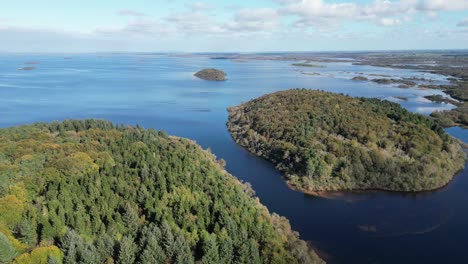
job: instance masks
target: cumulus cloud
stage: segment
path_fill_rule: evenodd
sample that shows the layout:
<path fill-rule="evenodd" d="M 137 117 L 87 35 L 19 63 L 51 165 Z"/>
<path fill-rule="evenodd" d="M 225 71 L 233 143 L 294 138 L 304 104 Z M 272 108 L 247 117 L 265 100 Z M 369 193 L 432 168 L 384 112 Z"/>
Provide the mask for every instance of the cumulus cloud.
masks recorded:
<path fill-rule="evenodd" d="M 267 32 L 272 33 L 281 26 L 280 17 L 276 9 L 269 8 L 247 9 L 241 9 L 234 12 L 231 18 L 224 20 L 220 20 L 216 17 L 216 13 L 211 12 L 212 8 L 200 2 L 190 5 L 185 5 L 186 9 L 158 19 L 155 18 L 134 16 L 123 28 L 111 29 L 100 29 L 95 32 L 108 35 L 117 34 L 128 34 L 145 36 L 149 37 L 154 36 L 160 36 L 164 37 L 171 36 L 185 36 L 200 35 L 225 37 L 237 35 L 245 35 L 262 33 L 263 34 Z"/>
<path fill-rule="evenodd" d="M 242 9 L 237 12 L 232 20 L 224 24 L 225 29 L 235 32 L 237 31 L 244 32 L 249 31 L 249 32 L 272 31 L 278 28 L 280 24 L 280 17 L 277 11 L 273 9 L 269 8 L 261 8 L 257 9 Z"/>
<path fill-rule="evenodd" d="M 323 0 L 305 0 L 301 1 L 293 0 L 279 0 L 283 7 L 279 10 L 283 15 L 296 16 L 298 18 L 294 24 L 300 27 L 306 27 L 310 26 L 325 27 L 335 26 L 346 21 L 373 21 L 380 25 L 388 24 L 389 21 L 395 21 L 399 20 L 391 17 L 400 15 L 407 10 L 406 3 L 398 3 L 382 0 L 377 0 L 367 5 L 364 5 L 351 2 L 335 3 L 329 3 Z M 382 24 L 382 17 L 384 22 Z"/>
<path fill-rule="evenodd" d="M 417 1 L 416 7 L 421 10 L 442 11 L 460 11 L 468 9 L 468 1 L 464 0 L 424 0 L 422 1 Z"/>
<path fill-rule="evenodd" d="M 282 4 L 286 6 L 282 9 L 282 13 L 286 14 L 295 15 L 306 17 L 316 16 L 333 18 L 340 17 L 349 17 L 356 13 L 358 9 L 358 5 L 354 3 L 335 3 L 329 4 L 322 0 L 314 0 L 292 1 L 280 1 L 281 5 Z"/>
<path fill-rule="evenodd" d="M 322 26 L 332 23 L 336 24 L 343 23 L 347 21 L 355 21 L 359 22 L 368 21 L 374 22 L 381 26 L 400 25 L 404 21 L 411 21 L 411 15 L 418 13 L 423 13 L 430 17 L 437 17 L 437 12 L 444 11 L 455 11 L 468 10 L 468 0 L 401 0 L 397 1 L 381 0 L 375 0 L 366 4 L 361 4 L 353 2 L 328 2 L 324 0 L 276 0 L 281 6 L 280 11 L 283 15 L 296 16 L 297 18 L 295 25 L 298 26 L 311 26 L 309 25 Z"/>
<path fill-rule="evenodd" d="M 187 12 L 176 13 L 169 16 L 164 19 L 170 26 L 176 28 L 180 34 L 202 33 L 209 34 L 217 34 L 222 33 L 226 30 L 222 26 L 213 19 L 212 16 L 200 11 L 194 12 L 189 11 Z"/>
<path fill-rule="evenodd" d="M 296 30 L 305 34 L 313 34 L 330 35 L 339 32 L 344 33 L 347 25 L 351 23 L 369 23 L 384 27 L 395 27 L 412 21 L 416 14 L 420 13 L 429 18 L 436 19 L 438 12 L 461 10 L 467 9 L 467 0 L 458 1 L 446 0 L 372 0 L 366 3 L 350 1 L 339 2 L 328 0 L 272 0 L 280 5 L 275 8 L 268 7 L 262 8 L 243 8 L 240 3 L 233 9 L 228 10 L 233 15 L 229 18 L 218 16 L 217 7 L 212 4 L 201 1 L 192 2 L 184 5 L 182 10 L 178 10 L 164 17 L 153 18 L 143 13 L 131 10 L 121 10 L 118 14 L 132 17 L 123 28 L 106 31 L 113 33 L 138 35 L 150 37 L 155 36 L 189 36 L 197 34 L 197 36 L 242 36 L 259 34 L 266 35 L 282 34 Z M 101 29 L 99 33 L 107 32 Z M 460 21 L 459 26 L 464 24 Z"/>
<path fill-rule="evenodd" d="M 277 38 L 282 40 L 297 34 L 298 38 L 310 38 L 344 39 L 357 39 L 369 33 L 369 38 L 375 38 L 375 28 L 361 27 L 355 29 L 354 24 L 361 23 L 393 28 L 385 29 L 385 32 L 401 36 L 406 28 L 411 36 L 429 36 L 430 34 L 417 32 L 415 26 L 420 19 L 436 21 L 440 12 L 448 13 L 468 10 L 468 0 L 380 0 L 358 1 L 346 0 L 342 1 L 328 0 L 272 0 L 279 4 L 274 7 L 264 7 L 248 8 L 239 0 L 235 6 L 215 6 L 214 4 L 198 1 L 179 6 L 180 10 L 168 9 L 166 15 L 157 17 L 138 11 L 127 9 L 116 12 L 125 24 L 114 23 L 114 28 L 108 27 L 89 28 L 80 32 L 67 32 L 65 27 L 62 31 L 14 28 L 7 29 L 1 27 L 11 22 L 0 19 L 0 34 L 9 43 L 16 43 L 12 48 L 22 46 L 18 43 L 34 43 L 26 39 L 43 39 L 47 38 L 66 47 L 74 43 L 87 43 L 92 41 L 113 47 L 113 43 L 128 43 L 136 48 L 139 43 L 151 43 L 150 47 L 154 47 L 154 43 L 169 41 L 186 45 L 185 41 L 189 36 L 191 41 L 195 39 L 212 41 L 227 39 L 247 40 Z M 444 23 L 439 31 L 465 37 L 468 33 L 468 16 L 450 29 Z M 398 27 L 412 21 L 412 27 Z M 434 39 L 445 39 L 437 35 L 430 35 Z"/>

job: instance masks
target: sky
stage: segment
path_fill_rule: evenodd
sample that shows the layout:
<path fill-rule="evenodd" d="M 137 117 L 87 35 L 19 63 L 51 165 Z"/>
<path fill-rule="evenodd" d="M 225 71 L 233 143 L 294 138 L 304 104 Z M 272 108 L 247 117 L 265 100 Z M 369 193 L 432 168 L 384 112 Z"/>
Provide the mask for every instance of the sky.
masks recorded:
<path fill-rule="evenodd" d="M 226 52 L 312 51 L 448 49 L 468 49 L 468 0 L 326 0 L 209 0 L 199 1 L 165 0 L 0 0 L 0 52 Z"/>

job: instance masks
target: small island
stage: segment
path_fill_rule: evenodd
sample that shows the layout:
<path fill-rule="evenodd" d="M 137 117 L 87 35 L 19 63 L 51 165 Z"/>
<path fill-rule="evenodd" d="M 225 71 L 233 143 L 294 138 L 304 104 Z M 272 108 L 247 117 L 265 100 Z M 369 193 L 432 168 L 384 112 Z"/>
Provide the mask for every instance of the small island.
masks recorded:
<path fill-rule="evenodd" d="M 25 71 L 30 71 L 36 69 L 35 67 L 31 66 L 26 66 L 28 67 L 23 67 L 18 69 L 18 70 Z"/>
<path fill-rule="evenodd" d="M 226 76 L 228 75 L 223 71 L 216 69 L 212 68 L 208 68 L 197 72 L 193 75 L 201 79 L 213 81 L 223 81 L 227 80 Z"/>
<path fill-rule="evenodd" d="M 452 104 L 458 106 L 462 105 L 458 102 L 449 98 L 443 96 L 443 95 L 438 94 L 436 95 L 428 95 L 423 97 L 433 102 L 438 103 L 447 103 Z"/>
<path fill-rule="evenodd" d="M 406 97 L 402 96 L 393 96 L 393 98 L 395 98 L 399 100 L 406 101 L 410 100 Z"/>
<path fill-rule="evenodd" d="M 363 190 L 419 191 L 438 189 L 447 184 L 464 165 L 465 155 L 459 143 L 445 132 L 435 121 L 423 115 L 414 114 L 402 108 L 399 104 L 377 99 L 357 98 L 315 90 L 295 89 L 269 94 L 240 105 L 228 109 L 229 113 L 228 128 L 235 141 L 253 153 L 272 162 L 284 173 L 290 186 L 307 193 L 313 194 L 320 191 Z"/>
<path fill-rule="evenodd" d="M 295 63 L 293 64 L 292 65 L 292 66 L 305 67 L 320 68 L 325 68 L 325 66 L 316 64 L 304 63 Z"/>
<path fill-rule="evenodd" d="M 408 88 L 416 85 L 417 83 L 411 80 L 405 79 L 398 79 L 388 78 L 390 79 L 384 78 L 380 78 L 376 79 L 372 79 L 371 81 L 376 83 L 385 85 L 394 84 L 400 84 L 405 86 L 399 87 L 402 88 Z"/>
<path fill-rule="evenodd" d="M 368 81 L 368 78 L 363 76 L 356 76 L 352 78 L 352 80 L 357 81 Z"/>

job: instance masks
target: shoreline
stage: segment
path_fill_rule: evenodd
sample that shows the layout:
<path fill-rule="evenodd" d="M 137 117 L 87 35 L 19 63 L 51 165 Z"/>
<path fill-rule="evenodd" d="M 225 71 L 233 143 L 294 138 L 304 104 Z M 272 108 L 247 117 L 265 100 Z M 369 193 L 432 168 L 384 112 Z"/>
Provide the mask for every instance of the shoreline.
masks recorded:
<path fill-rule="evenodd" d="M 378 193 L 389 193 L 407 195 L 413 194 L 416 195 L 420 195 L 427 194 L 439 191 L 449 186 L 461 172 L 468 169 L 468 148 L 464 142 L 459 139 L 455 137 L 450 135 L 453 138 L 458 141 L 462 149 L 465 154 L 465 159 L 463 167 L 456 171 L 448 181 L 442 185 L 432 189 L 416 191 L 406 191 L 385 189 L 381 188 L 361 189 L 355 189 L 327 191 L 320 191 L 308 190 L 301 187 L 292 183 L 287 177 L 284 171 L 278 169 L 274 163 L 270 161 L 267 157 L 258 155 L 252 152 L 244 146 L 238 143 L 236 139 L 232 137 L 232 135 L 230 132 L 231 138 L 234 142 L 245 150 L 250 154 L 263 159 L 275 167 L 275 169 L 282 173 L 281 178 L 289 189 L 295 191 L 300 192 L 306 195 L 328 199 L 341 199 L 348 194 L 353 194 L 357 195 L 361 194 Z M 343 199 L 344 201 L 351 202 L 358 200 L 356 199 Z"/>
<path fill-rule="evenodd" d="M 454 180 L 460 176 L 460 174 L 468 168 L 465 166 L 456 172 L 448 182 L 441 186 L 433 189 L 428 190 L 416 191 L 401 191 L 385 189 L 374 188 L 370 189 L 351 189 L 347 190 L 325 191 L 319 191 L 307 190 L 291 183 L 284 174 L 281 177 L 285 182 L 289 189 L 299 192 L 309 196 L 318 197 L 326 199 L 332 199 L 336 200 L 340 199 L 349 202 L 353 202 L 359 199 L 342 199 L 350 194 L 355 195 L 361 195 L 373 193 L 386 193 L 391 194 L 412 195 L 422 195 L 442 191 L 448 187 Z M 468 160 L 466 160 L 464 165 L 468 165 Z"/>

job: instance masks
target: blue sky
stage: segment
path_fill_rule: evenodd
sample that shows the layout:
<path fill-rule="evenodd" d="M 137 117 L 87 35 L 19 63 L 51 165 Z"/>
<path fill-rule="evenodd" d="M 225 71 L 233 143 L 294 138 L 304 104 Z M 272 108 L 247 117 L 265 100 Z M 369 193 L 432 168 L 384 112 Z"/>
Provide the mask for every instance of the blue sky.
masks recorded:
<path fill-rule="evenodd" d="M 0 7 L 0 52 L 97 52 L 126 51 L 157 52 L 161 51 L 212 52 L 232 51 L 238 52 L 273 51 L 377 50 L 420 49 L 457 49 L 468 48 L 468 0 L 356 0 L 266 0 L 255 1 L 225 0 L 186 1 L 180 0 L 86 0 L 75 1 L 53 0 L 16 0 L 3 2 Z"/>

